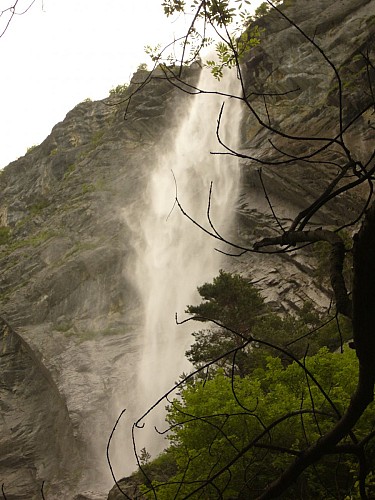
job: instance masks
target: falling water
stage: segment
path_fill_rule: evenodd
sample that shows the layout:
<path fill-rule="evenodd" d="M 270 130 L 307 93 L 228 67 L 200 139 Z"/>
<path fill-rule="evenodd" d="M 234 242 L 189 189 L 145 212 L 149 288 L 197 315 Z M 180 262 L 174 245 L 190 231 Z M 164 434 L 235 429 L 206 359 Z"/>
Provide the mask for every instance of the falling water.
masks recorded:
<path fill-rule="evenodd" d="M 214 250 L 215 242 L 184 216 L 174 203 L 176 186 L 179 200 L 185 211 L 195 220 L 207 227 L 207 206 L 210 183 L 213 182 L 213 194 L 211 212 L 216 228 L 226 234 L 230 226 L 239 175 L 236 157 L 225 155 L 213 155 L 209 152 L 220 150 L 216 135 L 216 125 L 221 105 L 226 101 L 220 136 L 232 147 L 236 146 L 240 116 L 239 106 L 235 100 L 212 94 L 200 94 L 189 100 L 184 111 L 178 114 L 184 117 L 175 135 L 174 143 L 167 145 L 154 166 L 147 190 L 148 205 L 141 218 L 140 237 L 137 246 L 136 281 L 143 303 L 143 342 L 136 383 L 132 390 L 137 399 L 135 406 L 137 413 L 134 418 L 138 418 L 170 388 L 182 372 L 191 370 L 184 354 L 191 342 L 191 333 L 197 327 L 191 322 L 180 326 L 176 325 L 175 313 L 182 319 L 187 305 L 199 302 L 197 287 L 217 275 L 221 265 L 221 255 Z M 144 420 L 144 427 L 136 433 L 137 451 L 144 447 L 154 456 L 163 449 L 163 440 L 155 433 L 154 426 L 164 430 L 163 414 L 166 401 L 162 402 L 159 408 Z M 217 89 L 224 93 L 234 93 L 238 84 L 235 73 L 227 74 L 219 84 L 208 71 L 203 70 L 198 85 L 201 89 Z"/>

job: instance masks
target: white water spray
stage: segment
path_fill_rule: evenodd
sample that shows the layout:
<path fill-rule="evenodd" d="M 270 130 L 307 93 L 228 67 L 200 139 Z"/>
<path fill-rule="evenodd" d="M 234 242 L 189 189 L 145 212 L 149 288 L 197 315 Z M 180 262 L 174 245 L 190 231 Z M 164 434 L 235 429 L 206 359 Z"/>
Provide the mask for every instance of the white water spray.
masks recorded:
<path fill-rule="evenodd" d="M 136 377 L 136 386 L 131 388 L 137 400 L 131 414 L 138 418 L 171 388 L 182 372 L 191 370 L 184 354 L 192 340 L 190 334 L 197 327 L 193 323 L 177 326 L 175 320 L 175 313 L 182 319 L 187 305 L 198 303 L 199 299 L 196 288 L 219 273 L 222 256 L 214 250 L 215 242 L 206 234 L 185 217 L 174 203 L 176 187 L 174 177 L 176 181 L 179 200 L 185 211 L 195 220 L 207 227 L 207 206 L 210 183 L 214 182 L 211 212 L 216 229 L 228 234 L 236 198 L 239 173 L 237 158 L 231 156 L 209 154 L 220 149 L 216 135 L 216 125 L 221 105 L 226 101 L 220 134 L 226 144 L 236 148 L 240 118 L 239 104 L 234 100 L 213 94 L 195 95 L 180 113 L 183 118 L 176 133 L 174 142 L 164 146 L 165 152 L 159 156 L 150 175 L 147 191 L 148 204 L 137 228 L 139 237 L 135 270 L 137 284 L 143 303 L 143 331 L 142 350 Z M 163 441 L 154 430 L 155 425 L 160 431 L 164 429 L 164 402 L 144 420 L 144 427 L 136 432 L 137 451 L 144 447 L 154 456 L 163 449 Z M 198 87 L 202 89 L 216 89 L 223 93 L 234 94 L 238 85 L 235 73 L 227 74 L 219 84 L 208 71 L 202 71 Z"/>

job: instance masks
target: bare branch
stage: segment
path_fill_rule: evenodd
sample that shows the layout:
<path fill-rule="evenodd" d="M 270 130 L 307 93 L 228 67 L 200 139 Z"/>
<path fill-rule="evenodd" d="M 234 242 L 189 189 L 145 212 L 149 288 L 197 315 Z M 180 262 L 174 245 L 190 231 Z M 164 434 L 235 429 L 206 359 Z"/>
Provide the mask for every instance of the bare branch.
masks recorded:
<path fill-rule="evenodd" d="M 115 423 L 113 427 L 107 443 L 106 452 L 107 461 L 111 472 L 112 477 L 119 491 L 123 494 L 125 498 L 131 500 L 129 496 L 123 491 L 118 482 L 114 474 L 114 473 L 110 459 L 109 452 L 111 441 L 117 426 L 124 413 L 126 412 L 126 409 L 123 409 L 120 414 Z"/>

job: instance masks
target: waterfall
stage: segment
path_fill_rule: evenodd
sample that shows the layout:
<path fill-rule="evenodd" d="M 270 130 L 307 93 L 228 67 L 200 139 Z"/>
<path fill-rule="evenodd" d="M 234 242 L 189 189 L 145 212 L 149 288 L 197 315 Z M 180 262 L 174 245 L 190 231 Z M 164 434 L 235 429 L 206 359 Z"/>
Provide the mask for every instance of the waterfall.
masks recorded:
<path fill-rule="evenodd" d="M 239 173 L 237 158 L 226 155 L 213 155 L 209 152 L 220 150 L 216 135 L 216 125 L 221 105 L 226 101 L 221 134 L 226 143 L 232 147 L 236 147 L 240 118 L 239 105 L 236 100 L 213 94 L 199 94 L 187 100 L 186 108 L 178 113 L 182 118 L 173 140 L 163 149 L 164 153 L 159 152 L 148 181 L 146 203 L 137 228 L 138 238 L 136 245 L 137 262 L 132 270 L 135 274 L 137 287 L 143 303 L 142 345 L 135 385 L 131 389 L 135 397 L 131 414 L 136 420 L 170 388 L 182 373 L 191 369 L 184 355 L 192 340 L 191 334 L 198 326 L 192 322 L 178 326 L 175 320 L 176 312 L 182 320 L 187 305 L 200 303 L 197 287 L 217 275 L 222 263 L 222 255 L 214 250 L 215 241 L 185 217 L 174 203 L 176 188 L 181 205 L 192 218 L 207 227 L 207 206 L 210 185 L 213 181 L 213 191 L 211 215 L 217 229 L 227 235 L 233 217 Z M 136 432 L 137 451 L 145 447 L 153 456 L 162 450 L 164 441 L 155 431 L 154 426 L 163 431 L 166 424 L 163 418 L 166 400 L 159 405 L 161 410 L 155 410 L 144 419 L 144 427 Z M 198 85 L 202 89 L 219 90 L 225 93 L 235 93 L 239 84 L 235 72 L 228 73 L 220 83 L 214 79 L 209 71 L 203 70 Z"/>

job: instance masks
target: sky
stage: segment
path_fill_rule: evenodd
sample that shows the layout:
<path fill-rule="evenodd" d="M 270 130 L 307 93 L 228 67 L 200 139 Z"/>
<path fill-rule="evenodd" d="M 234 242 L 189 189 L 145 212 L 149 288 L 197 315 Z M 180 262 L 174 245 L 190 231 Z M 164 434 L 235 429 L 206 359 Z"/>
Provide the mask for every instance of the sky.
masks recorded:
<path fill-rule="evenodd" d="M 186 22 L 181 16 L 172 20 L 165 17 L 161 6 L 162 0 L 36 0 L 25 14 L 13 16 L 8 28 L 0 38 L 0 169 L 26 153 L 28 147 L 41 143 L 48 135 L 55 124 L 63 120 L 68 111 L 86 98 L 94 100 L 105 98 L 109 94 L 109 90 L 119 84 L 127 83 L 140 63 L 151 63 L 144 50 L 145 45 L 166 44 L 183 33 Z M 18 0 L 16 10 L 20 13 L 29 6 L 32 0 Z M 9 10 L 0 16 L 0 35 L 9 20 Z M 15 4 L 17 0 L 0 0 L 0 12 Z M 254 0 L 251 5 L 255 8 L 262 0 Z"/>

